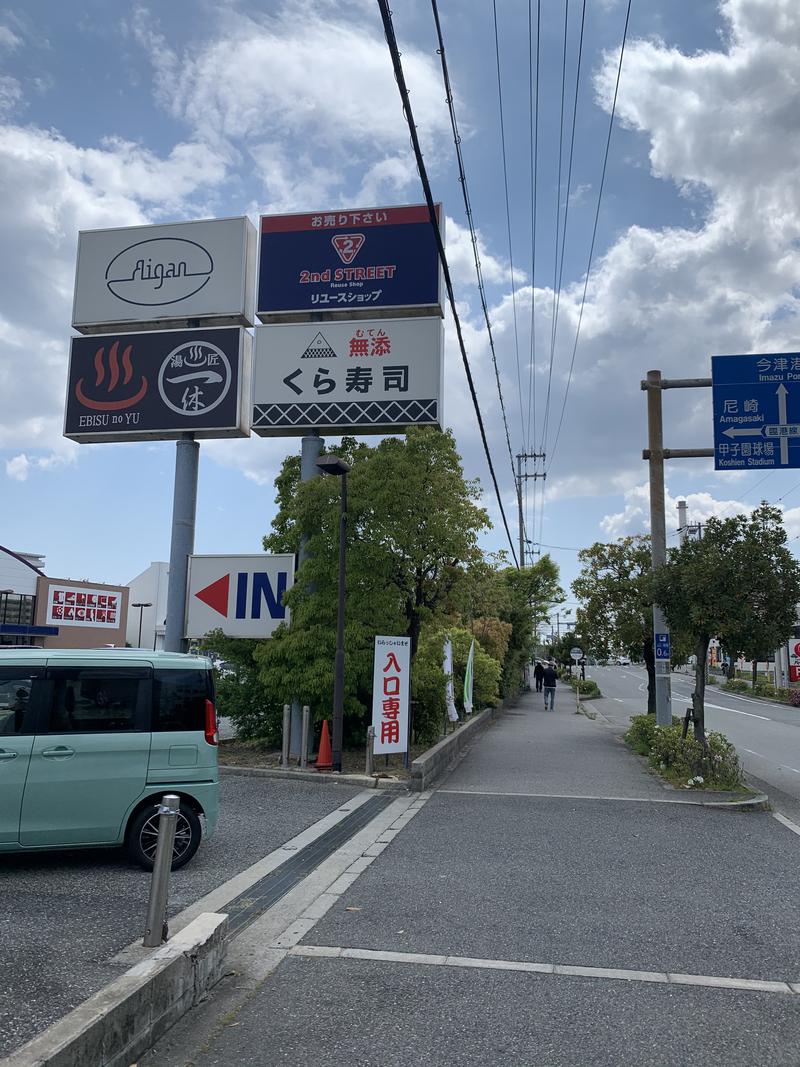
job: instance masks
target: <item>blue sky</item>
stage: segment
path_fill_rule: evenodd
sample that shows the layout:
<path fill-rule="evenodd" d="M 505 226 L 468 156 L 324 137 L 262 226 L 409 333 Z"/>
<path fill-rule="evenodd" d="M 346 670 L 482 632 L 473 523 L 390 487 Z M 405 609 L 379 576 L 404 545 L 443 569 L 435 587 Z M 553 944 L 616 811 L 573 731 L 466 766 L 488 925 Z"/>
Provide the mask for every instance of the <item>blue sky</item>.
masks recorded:
<path fill-rule="evenodd" d="M 72 445 L 61 437 L 72 285 L 78 229 L 217 216 L 418 202 L 422 197 L 374 0 L 131 4 L 105 0 L 28 0 L 0 9 L 0 237 L 0 544 L 45 554 L 50 575 L 125 582 L 155 559 L 168 559 L 174 444 Z M 800 12 L 795 0 L 634 1 L 595 256 L 562 433 L 552 452 L 577 324 L 625 7 L 623 0 L 588 0 L 558 330 L 553 358 L 547 493 L 542 527 L 528 500 L 528 536 L 553 548 L 566 584 L 576 573 L 576 547 L 647 529 L 644 398 L 638 382 L 652 366 L 672 377 L 708 375 L 713 352 L 795 351 L 797 332 L 800 218 L 797 80 L 800 75 Z M 536 417 L 542 427 L 550 353 L 564 3 L 543 3 L 536 262 L 532 264 L 527 0 L 500 0 L 498 14 L 523 402 L 520 420 L 492 14 L 489 0 L 440 0 L 441 16 L 514 451 L 534 443 L 526 423 L 531 302 L 536 306 Z M 434 193 L 445 205 L 449 256 L 470 354 L 509 519 L 515 519 L 514 491 L 476 284 L 428 0 L 405 0 L 393 17 Z M 203 443 L 198 506 L 198 552 L 257 551 L 274 509 L 273 480 L 283 456 L 299 447 L 297 439 Z M 784 496 L 789 535 L 800 535 L 800 475 L 715 474 L 706 461 L 686 461 L 668 468 L 668 518 L 676 520 L 675 499 L 688 497 L 692 522 Z M 490 487 L 448 316 L 445 415 L 457 438 L 467 473 Z M 676 448 L 711 444 L 710 390 L 665 396 L 666 443 Z M 581 0 L 569 2 L 565 150 L 568 145 Z M 496 525 L 485 546 L 502 548 L 505 538 L 489 491 L 485 499 Z"/>

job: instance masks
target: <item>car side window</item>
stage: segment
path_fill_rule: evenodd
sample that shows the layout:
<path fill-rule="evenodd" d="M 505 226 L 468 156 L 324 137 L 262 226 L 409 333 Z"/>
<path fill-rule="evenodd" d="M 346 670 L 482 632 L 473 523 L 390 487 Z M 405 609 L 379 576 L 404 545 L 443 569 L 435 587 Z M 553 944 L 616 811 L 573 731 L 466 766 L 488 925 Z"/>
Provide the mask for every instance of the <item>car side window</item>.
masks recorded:
<path fill-rule="evenodd" d="M 34 733 L 34 712 L 36 695 L 44 675 L 44 671 L 23 667 L 0 668 L 0 737 L 27 735 Z"/>
<path fill-rule="evenodd" d="M 40 732 L 49 734 L 112 732 L 131 732 L 142 728 L 140 709 L 141 691 L 149 676 L 148 670 L 134 668 L 65 667 L 48 669 L 48 677 L 52 683 L 50 700 Z"/>
<path fill-rule="evenodd" d="M 154 704 L 153 731 L 203 731 L 205 727 L 205 701 L 214 698 L 210 672 L 198 669 L 178 670 L 155 669 L 154 674 Z"/>

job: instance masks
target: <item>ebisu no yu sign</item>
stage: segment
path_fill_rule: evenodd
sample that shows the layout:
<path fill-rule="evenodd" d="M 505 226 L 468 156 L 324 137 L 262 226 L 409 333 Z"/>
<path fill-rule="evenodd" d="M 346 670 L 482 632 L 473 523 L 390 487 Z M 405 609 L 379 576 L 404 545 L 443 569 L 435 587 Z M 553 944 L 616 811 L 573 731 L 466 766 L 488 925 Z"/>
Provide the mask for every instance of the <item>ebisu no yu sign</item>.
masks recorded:
<path fill-rule="evenodd" d="M 113 329 L 144 329 L 162 325 L 186 326 L 193 320 L 195 325 L 252 325 L 253 317 L 256 233 L 247 217 L 193 221 L 162 225 L 83 231 L 79 235 L 72 324 L 76 331 L 87 334 Z"/>
<path fill-rule="evenodd" d="M 439 318 L 403 318 L 309 323 L 273 324 L 256 327 L 252 422 L 252 431 L 261 436 L 301 435 L 314 430 L 336 433 L 397 433 L 413 425 L 442 426 L 442 323 Z"/>
<path fill-rule="evenodd" d="M 186 432 L 200 438 L 248 436 L 249 430 L 249 397 L 251 338 L 245 330 L 236 327 L 203 330 L 124 333 L 72 338 L 65 412 L 64 436 L 83 443 L 122 440 L 176 439 Z"/>
<path fill-rule="evenodd" d="M 418 314 L 441 315 L 441 273 L 437 246 L 427 204 L 272 216 L 261 216 L 257 314 L 262 321 L 278 321 L 285 315 L 307 319 L 310 314 L 323 312 L 329 317 L 368 318 L 379 312 L 415 309 Z M 439 228 L 443 234 L 443 215 L 440 204 L 435 207 Z"/>

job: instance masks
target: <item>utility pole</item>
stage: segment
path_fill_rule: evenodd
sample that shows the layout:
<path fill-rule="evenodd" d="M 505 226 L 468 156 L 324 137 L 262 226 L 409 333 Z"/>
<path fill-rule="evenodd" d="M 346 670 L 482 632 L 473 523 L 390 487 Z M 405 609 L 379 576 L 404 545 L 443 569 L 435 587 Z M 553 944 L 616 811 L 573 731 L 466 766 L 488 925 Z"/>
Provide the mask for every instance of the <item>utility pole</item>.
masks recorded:
<path fill-rule="evenodd" d="M 536 471 L 529 473 L 526 468 L 524 474 L 522 468 L 522 462 L 530 459 L 534 461 L 540 460 L 544 461 L 547 453 L 520 453 L 516 455 L 517 465 L 516 487 L 517 491 L 519 539 L 519 552 L 520 566 L 525 566 L 525 558 L 526 554 L 523 515 L 523 494 L 522 489 L 523 481 L 531 480 L 546 479 L 546 471 Z"/>

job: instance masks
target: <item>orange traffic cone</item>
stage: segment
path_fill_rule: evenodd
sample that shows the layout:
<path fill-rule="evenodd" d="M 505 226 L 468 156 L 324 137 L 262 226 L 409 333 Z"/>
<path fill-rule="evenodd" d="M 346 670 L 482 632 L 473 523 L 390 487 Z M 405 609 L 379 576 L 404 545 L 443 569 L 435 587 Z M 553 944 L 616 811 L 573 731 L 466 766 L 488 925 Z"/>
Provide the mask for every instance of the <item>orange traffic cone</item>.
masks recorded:
<path fill-rule="evenodd" d="M 316 765 L 317 771 L 326 771 L 332 769 L 332 750 L 327 720 L 323 720 L 319 749 Z"/>

